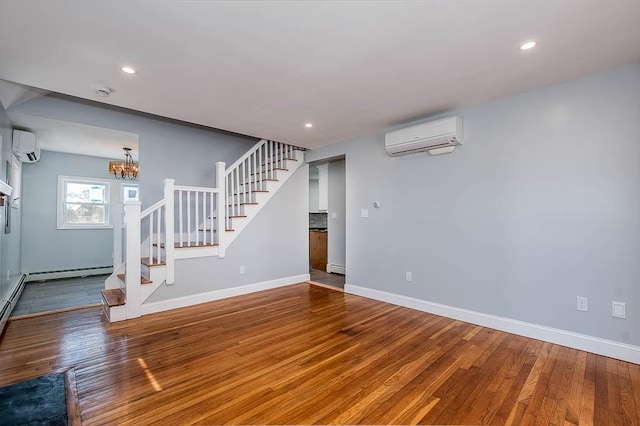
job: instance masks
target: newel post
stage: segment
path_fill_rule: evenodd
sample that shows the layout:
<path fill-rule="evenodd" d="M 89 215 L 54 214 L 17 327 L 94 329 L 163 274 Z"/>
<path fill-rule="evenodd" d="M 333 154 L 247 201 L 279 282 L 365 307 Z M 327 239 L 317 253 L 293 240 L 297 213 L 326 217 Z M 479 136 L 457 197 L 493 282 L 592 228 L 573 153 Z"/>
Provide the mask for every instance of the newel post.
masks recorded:
<path fill-rule="evenodd" d="M 141 204 L 139 200 L 125 200 L 124 207 L 125 212 L 124 219 L 126 240 L 125 247 L 126 251 L 125 264 L 125 273 L 126 313 L 127 319 L 141 317 L 141 285 L 140 281 L 141 271 L 141 222 L 140 218 L 141 210 Z"/>
<path fill-rule="evenodd" d="M 175 242 L 174 199 L 175 179 L 164 179 L 165 220 L 165 242 L 166 284 L 171 285 L 175 283 Z"/>
<path fill-rule="evenodd" d="M 112 255 L 113 259 L 113 268 L 114 270 L 123 263 L 123 239 L 124 217 L 124 205 L 118 205 L 114 208 L 112 210 L 113 238 L 113 251 Z"/>
<path fill-rule="evenodd" d="M 216 185 L 218 190 L 217 203 L 216 223 L 216 227 L 218 238 L 219 254 L 219 258 L 224 258 L 226 253 L 226 211 L 227 207 L 226 186 L 226 162 L 216 162 Z"/>

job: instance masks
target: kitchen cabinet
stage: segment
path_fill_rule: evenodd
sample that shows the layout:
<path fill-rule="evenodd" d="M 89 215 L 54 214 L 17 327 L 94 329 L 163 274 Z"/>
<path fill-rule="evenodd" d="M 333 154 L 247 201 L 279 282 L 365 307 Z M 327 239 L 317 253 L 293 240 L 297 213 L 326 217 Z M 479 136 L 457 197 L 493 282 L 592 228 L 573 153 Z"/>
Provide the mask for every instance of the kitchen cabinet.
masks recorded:
<path fill-rule="evenodd" d="M 309 256 L 311 268 L 325 271 L 327 266 L 327 231 L 309 231 Z"/>

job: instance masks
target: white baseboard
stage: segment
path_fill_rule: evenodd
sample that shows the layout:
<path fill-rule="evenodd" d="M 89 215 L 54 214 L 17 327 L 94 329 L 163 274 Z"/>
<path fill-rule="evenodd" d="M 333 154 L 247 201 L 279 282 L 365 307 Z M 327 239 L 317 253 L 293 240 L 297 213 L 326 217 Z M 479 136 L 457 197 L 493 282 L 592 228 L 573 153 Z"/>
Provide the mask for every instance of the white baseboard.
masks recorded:
<path fill-rule="evenodd" d="M 159 312 L 196 305 L 213 301 L 237 296 L 280 287 L 307 281 L 311 278 L 309 274 L 302 274 L 283 278 L 224 289 L 216 290 L 209 292 L 196 294 L 168 300 L 155 302 L 143 303 L 141 307 L 142 315 L 146 315 Z"/>
<path fill-rule="evenodd" d="M 11 286 L 9 291 L 7 293 L 5 298 L 0 301 L 0 335 L 13 309 L 17 303 L 20 296 L 23 290 L 26 277 L 26 274 L 20 274 Z"/>
<path fill-rule="evenodd" d="M 393 304 L 470 323 L 564 346 L 630 362 L 640 365 L 640 347 L 600 338 L 545 326 L 459 308 L 410 297 L 367 288 L 354 285 L 345 284 L 345 292 L 347 293 Z"/>
<path fill-rule="evenodd" d="M 346 267 L 342 265 L 335 264 L 329 263 L 326 268 L 326 272 L 331 273 L 335 273 L 343 275 L 346 275 Z"/>

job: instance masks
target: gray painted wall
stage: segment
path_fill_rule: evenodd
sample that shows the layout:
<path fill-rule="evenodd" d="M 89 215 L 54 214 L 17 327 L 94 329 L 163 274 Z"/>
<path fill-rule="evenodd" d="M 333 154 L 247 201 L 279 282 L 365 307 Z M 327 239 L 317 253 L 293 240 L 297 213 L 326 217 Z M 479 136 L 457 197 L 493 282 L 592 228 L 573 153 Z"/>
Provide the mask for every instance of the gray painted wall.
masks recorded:
<path fill-rule="evenodd" d="M 347 226 L 347 283 L 627 343 L 640 346 L 640 180 L 640 63 L 562 84 L 447 113 L 463 117 L 465 145 L 449 155 L 431 157 L 425 153 L 392 158 L 384 152 L 384 132 L 307 152 L 307 162 L 346 154 Z M 611 300 L 627 302 L 627 320 L 610 317 Z M 589 297 L 589 312 L 576 312 L 576 296 Z M 405 271 L 413 271 L 413 283 L 404 282 Z M 369 208 L 369 218 L 360 218 L 361 208 Z M 376 200 L 383 202 L 380 210 L 369 207 Z"/>
<path fill-rule="evenodd" d="M 328 227 L 328 263 L 342 266 L 346 266 L 346 220 L 345 216 L 346 212 L 345 175 L 345 160 L 333 161 L 329 163 L 328 176 L 328 217 L 327 221 Z M 334 213 L 336 217 L 333 217 Z"/>
<path fill-rule="evenodd" d="M 0 214 L 0 300 L 5 298 L 10 289 L 21 273 L 20 254 L 21 239 L 20 235 L 21 223 L 21 213 L 22 209 L 9 208 L 12 224 L 10 234 L 4 234 L 4 227 L 5 219 L 4 206 Z M 12 156 L 12 127 L 6 112 L 0 103 L 0 135 L 2 135 L 2 147 L 0 159 L 0 179 L 6 182 L 6 163 Z"/>
<path fill-rule="evenodd" d="M 210 186 L 215 185 L 215 161 L 224 161 L 229 165 L 256 143 L 254 139 L 237 136 L 187 125 L 183 125 L 144 115 L 56 97 L 45 97 L 30 101 L 15 107 L 16 112 L 36 116 L 135 133 L 139 135 L 140 191 L 143 208 L 155 202 L 162 197 L 162 179 L 175 178 L 178 185 Z M 176 283 L 172 286 L 160 287 L 151 300 L 163 300 L 230 287 L 308 273 L 308 169 L 305 165 L 293 176 L 262 210 L 259 215 L 243 232 L 228 250 L 226 259 L 209 258 L 182 260 L 176 264 Z M 239 275 L 239 265 L 245 265 L 247 274 Z"/>
<path fill-rule="evenodd" d="M 90 178 L 110 179 L 110 201 L 113 209 L 121 202 L 120 197 L 122 180 L 115 180 L 107 171 L 108 159 L 47 151 L 42 151 L 39 163 L 23 164 L 23 215 L 26 226 L 22 229 L 22 270 L 29 273 L 106 266 L 112 266 L 113 236 L 113 229 L 57 229 L 57 192 L 59 175 Z"/>
<path fill-rule="evenodd" d="M 150 298 L 149 302 L 165 300 L 195 294 L 304 274 L 308 274 L 308 166 L 304 165 L 293 175 L 269 201 L 226 251 L 226 257 L 222 259 L 216 257 L 177 260 L 175 272 L 176 282 L 171 286 L 162 285 Z M 246 273 L 240 275 L 240 265 L 245 265 Z"/>
<path fill-rule="evenodd" d="M 163 178 L 174 178 L 177 185 L 210 186 L 215 185 L 215 161 L 224 161 L 229 165 L 255 144 L 256 140 L 169 121 L 138 113 L 71 99 L 47 96 L 31 100 L 11 109 L 18 113 L 134 133 L 139 135 L 139 151 L 140 172 L 139 179 L 141 199 L 143 209 L 159 200 L 163 195 Z"/>

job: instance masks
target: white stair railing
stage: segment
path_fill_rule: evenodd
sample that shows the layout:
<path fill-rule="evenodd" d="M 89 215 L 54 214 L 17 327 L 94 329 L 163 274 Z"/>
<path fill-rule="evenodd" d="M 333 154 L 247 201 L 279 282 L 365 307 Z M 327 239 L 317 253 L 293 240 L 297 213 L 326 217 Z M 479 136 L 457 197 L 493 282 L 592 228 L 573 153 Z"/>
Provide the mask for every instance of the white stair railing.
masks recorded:
<path fill-rule="evenodd" d="M 255 203 L 254 193 L 265 191 L 268 180 L 276 180 L 277 170 L 284 170 L 286 165 L 285 160 L 294 158 L 293 152 L 296 148 L 291 145 L 273 141 L 261 140 L 229 167 L 225 173 L 225 189 L 227 193 L 227 214 L 225 218 L 225 229 L 232 229 L 232 218 L 244 217 L 243 205 Z"/>
<path fill-rule="evenodd" d="M 164 198 L 141 212 L 139 200 L 130 200 L 125 203 L 125 237 L 122 243 L 124 255 L 125 287 L 127 306 L 127 318 L 139 317 L 141 313 L 141 292 L 140 287 L 141 257 L 148 257 L 151 263 L 165 263 L 166 285 L 175 283 L 175 249 L 199 246 L 217 246 L 217 255 L 221 258 L 225 257 L 226 248 L 233 239 L 226 233 L 233 230 L 232 220 L 245 214 L 244 205 L 256 204 L 255 192 L 266 192 L 267 182 L 277 180 L 277 170 L 286 170 L 286 160 L 294 160 L 296 147 L 273 141 L 261 140 L 228 168 L 224 162 L 216 162 L 216 187 L 176 186 L 173 179 L 164 179 Z M 148 234 L 147 243 L 141 244 L 141 228 Z M 114 235 L 114 243 L 121 241 Z"/>
<path fill-rule="evenodd" d="M 177 216 L 178 233 L 176 243 L 177 247 L 208 246 L 219 245 L 215 235 L 217 232 L 215 220 L 218 205 L 217 196 L 219 192 L 217 188 L 196 187 L 188 186 L 175 186 L 175 213 Z"/>
<path fill-rule="evenodd" d="M 164 237 L 168 234 L 165 232 L 166 206 L 166 200 L 162 199 L 140 213 L 140 227 L 148 229 L 148 243 L 141 251 L 142 257 L 148 257 L 151 263 L 157 263 L 166 262 L 166 257 L 163 249 L 167 245 Z"/>
<path fill-rule="evenodd" d="M 141 265 L 140 261 L 141 251 L 140 239 L 141 203 L 137 200 L 128 200 L 124 203 L 125 245 L 125 285 L 126 317 L 129 318 L 141 317 L 141 290 L 140 285 Z"/>

